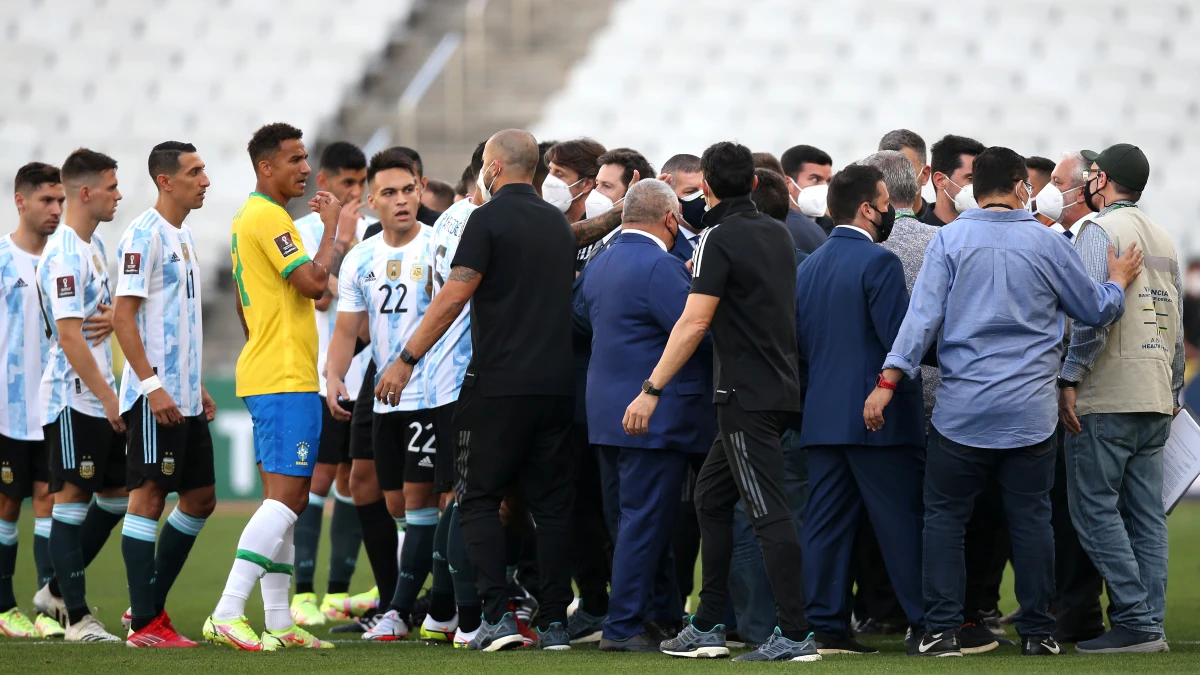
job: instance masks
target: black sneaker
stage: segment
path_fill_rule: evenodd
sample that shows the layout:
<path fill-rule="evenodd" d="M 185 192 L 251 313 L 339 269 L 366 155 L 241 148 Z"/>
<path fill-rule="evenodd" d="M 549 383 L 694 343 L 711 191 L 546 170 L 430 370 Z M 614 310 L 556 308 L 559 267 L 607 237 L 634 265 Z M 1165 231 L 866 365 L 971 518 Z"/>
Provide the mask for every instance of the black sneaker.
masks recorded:
<path fill-rule="evenodd" d="M 383 614 L 375 614 L 370 616 L 356 617 L 352 622 L 334 627 L 330 629 L 330 633 L 365 633 L 372 629 L 383 618 Z"/>
<path fill-rule="evenodd" d="M 1077 643 L 1076 652 L 1095 654 L 1131 652 L 1135 653 L 1154 652 L 1169 652 L 1169 646 L 1162 632 L 1147 632 L 1131 630 L 1121 625 L 1117 625 L 1096 639 Z"/>
<path fill-rule="evenodd" d="M 1063 654 L 1059 643 L 1049 636 L 1038 638 L 1027 638 L 1023 639 L 1022 654 L 1026 656 L 1057 655 Z"/>
<path fill-rule="evenodd" d="M 932 633 L 925 632 L 921 634 L 919 639 L 912 643 L 907 652 L 909 656 L 952 657 L 961 657 L 963 653 L 958 632 L 953 630 L 945 630 L 938 633 Z"/>
<path fill-rule="evenodd" d="M 974 623 L 964 623 L 960 631 L 960 646 L 963 654 L 977 654 L 991 651 L 999 646 L 999 642 L 993 633 L 985 626 Z"/>
<path fill-rule="evenodd" d="M 839 639 L 823 633 L 814 633 L 810 639 L 816 646 L 819 654 L 823 656 L 847 654 L 868 654 L 879 653 L 876 648 L 861 644 L 852 637 L 848 637 Z"/>
<path fill-rule="evenodd" d="M 979 612 L 979 620 L 976 622 L 981 624 L 995 635 L 999 637 L 1004 636 L 1005 632 L 1003 625 L 1003 616 L 997 608 Z"/>

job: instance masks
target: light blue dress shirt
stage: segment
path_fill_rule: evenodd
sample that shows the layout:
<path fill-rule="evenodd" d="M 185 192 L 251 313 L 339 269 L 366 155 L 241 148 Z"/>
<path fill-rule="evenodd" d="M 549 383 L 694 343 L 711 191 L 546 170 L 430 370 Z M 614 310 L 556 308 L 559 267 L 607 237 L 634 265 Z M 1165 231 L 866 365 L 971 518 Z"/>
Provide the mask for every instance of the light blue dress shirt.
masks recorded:
<path fill-rule="evenodd" d="M 920 360 L 936 339 L 941 381 L 931 423 L 942 435 L 961 444 L 983 448 L 1019 448 L 1042 442 L 1054 432 L 1057 419 L 1056 376 L 1063 356 L 1064 313 L 1076 321 L 1093 326 L 1106 326 L 1119 318 L 1124 310 L 1124 289 L 1112 282 L 1093 282 L 1068 240 L 1040 223 L 1026 210 L 998 211 L 972 209 L 939 230 L 928 246 L 904 322 L 883 367 L 901 369 L 910 377 L 917 377 Z"/>

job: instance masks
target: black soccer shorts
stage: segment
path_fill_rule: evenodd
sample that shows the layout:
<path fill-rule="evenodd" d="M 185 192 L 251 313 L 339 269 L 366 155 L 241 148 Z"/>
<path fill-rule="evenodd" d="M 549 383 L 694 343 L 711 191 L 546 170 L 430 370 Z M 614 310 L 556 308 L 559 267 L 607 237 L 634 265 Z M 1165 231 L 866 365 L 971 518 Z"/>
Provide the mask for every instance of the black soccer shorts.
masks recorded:
<path fill-rule="evenodd" d="M 339 401 L 341 408 L 352 414 L 351 420 L 342 421 L 334 418 L 326 403 L 326 399 L 322 397 L 322 423 L 320 440 L 318 447 L 317 462 L 325 464 L 337 464 L 350 462 L 351 431 L 355 401 Z"/>
<path fill-rule="evenodd" d="M 22 500 L 33 495 L 33 482 L 49 482 L 49 469 L 43 441 L 16 440 L 0 434 L 0 494 L 16 500 Z"/>
<path fill-rule="evenodd" d="M 105 489 L 126 486 L 126 434 L 114 432 L 107 418 L 93 417 L 66 407 L 54 422 L 44 426 L 45 449 L 49 462 L 51 494 L 60 491 L 65 483 L 70 483 L 89 493 L 99 492 Z"/>
<path fill-rule="evenodd" d="M 126 488 L 130 490 L 138 488 L 147 480 L 152 480 L 168 492 L 182 492 L 196 488 L 208 487 L 215 484 L 214 450 L 207 417 L 204 413 L 186 418 L 180 425 L 164 426 L 158 423 L 144 397 L 139 397 L 131 409 L 123 415 L 127 425 L 128 447 Z"/>
<path fill-rule="evenodd" d="M 434 423 L 435 419 L 434 411 L 429 409 L 410 411 L 400 411 L 375 415 L 372 431 L 376 470 L 380 489 L 386 491 L 403 489 L 403 483 L 433 483 L 435 475 L 435 460 L 438 446 Z"/>

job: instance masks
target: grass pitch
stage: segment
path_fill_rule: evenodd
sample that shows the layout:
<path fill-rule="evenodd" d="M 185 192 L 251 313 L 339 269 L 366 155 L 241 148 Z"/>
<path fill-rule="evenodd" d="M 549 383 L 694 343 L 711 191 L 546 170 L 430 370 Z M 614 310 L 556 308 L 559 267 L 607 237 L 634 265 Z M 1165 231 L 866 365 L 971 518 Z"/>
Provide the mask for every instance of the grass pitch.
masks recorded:
<path fill-rule="evenodd" d="M 810 670 L 816 672 L 895 672 L 1200 673 L 1200 503 L 1183 503 L 1169 519 L 1171 535 L 1170 578 L 1166 627 L 1172 650 L 1169 654 L 1081 656 L 1072 651 L 1061 657 L 1021 658 L 1017 648 L 1000 648 L 986 654 L 955 659 L 918 659 L 905 657 L 903 643 L 895 637 L 867 638 L 882 651 L 877 655 L 828 657 L 819 663 L 745 664 L 677 659 L 659 655 L 616 655 L 600 653 L 593 645 L 552 654 L 528 649 L 486 655 L 411 640 L 401 643 L 367 644 L 353 636 L 339 641 L 335 650 L 247 654 L 206 644 L 191 650 L 133 650 L 120 645 L 67 645 L 0 638 L 0 672 L 92 673 L 288 673 L 318 672 L 343 673 L 487 673 L 529 674 L 598 672 L 667 674 L 704 672 Z M 168 609 L 176 626 L 187 636 L 199 640 L 203 619 L 211 612 L 223 587 L 241 529 L 249 516 L 244 506 L 222 507 L 208 522 L 171 594 Z M 121 633 L 120 616 L 129 603 L 120 551 L 119 526 L 88 572 L 88 598 L 112 633 Z M 33 592 L 32 523 L 28 508 L 22 521 L 16 592 L 23 609 L 30 612 Z M 365 552 L 351 590 L 358 592 L 371 586 Z M 251 624 L 262 629 L 262 604 L 256 595 L 247 605 Z M 322 540 L 316 586 L 323 589 L 328 540 Z M 1014 610 L 1010 575 L 1006 580 L 1002 610 Z M 329 637 L 328 627 L 313 630 L 321 638 Z"/>

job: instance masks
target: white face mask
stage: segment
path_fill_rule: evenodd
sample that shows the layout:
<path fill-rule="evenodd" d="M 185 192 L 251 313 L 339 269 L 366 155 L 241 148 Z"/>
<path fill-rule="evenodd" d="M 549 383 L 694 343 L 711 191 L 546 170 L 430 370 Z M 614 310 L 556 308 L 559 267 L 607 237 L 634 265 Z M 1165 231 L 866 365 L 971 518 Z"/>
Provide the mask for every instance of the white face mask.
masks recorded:
<path fill-rule="evenodd" d="M 493 176 L 490 185 L 485 185 L 484 180 L 485 175 L 490 166 L 484 168 L 477 177 L 477 186 L 482 196 L 482 201 L 485 203 L 489 201 L 492 196 L 490 186 L 494 184 L 498 176 Z"/>
<path fill-rule="evenodd" d="M 1038 193 L 1033 202 L 1035 213 L 1043 215 L 1057 222 L 1061 223 L 1063 211 L 1069 206 L 1065 204 L 1065 195 L 1080 189 L 1084 186 L 1078 186 L 1063 192 L 1052 184 L 1048 184 Z"/>
<path fill-rule="evenodd" d="M 1033 188 L 1031 184 L 1024 182 L 1019 182 L 1015 189 L 1016 196 L 1022 205 L 1022 209 L 1032 212 L 1033 196 Z M 1023 200 L 1021 196 L 1022 190 L 1023 188 L 1026 196 Z"/>
<path fill-rule="evenodd" d="M 570 189 L 580 183 L 585 179 L 581 178 L 571 185 L 566 184 L 563 180 L 553 175 L 548 175 L 545 179 L 542 185 L 542 195 L 544 200 L 557 207 L 561 212 L 565 213 L 570 207 L 572 203 L 579 195 L 571 196 Z"/>
<path fill-rule="evenodd" d="M 590 219 L 602 215 L 624 201 L 624 197 L 615 202 L 594 188 L 589 194 L 585 201 L 585 218 Z"/>
<path fill-rule="evenodd" d="M 827 210 L 827 202 L 828 184 L 809 186 L 801 189 L 799 194 L 793 201 L 803 214 L 812 218 L 824 216 Z"/>
<path fill-rule="evenodd" d="M 957 194 L 953 199 L 956 212 L 960 214 L 968 210 L 980 208 L 974 197 L 973 192 L 973 185 L 969 184 L 966 186 L 962 186 Z M 958 187 L 956 183 L 949 181 Z M 949 194 L 943 190 L 948 196 Z"/>

